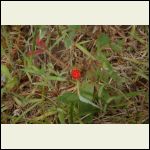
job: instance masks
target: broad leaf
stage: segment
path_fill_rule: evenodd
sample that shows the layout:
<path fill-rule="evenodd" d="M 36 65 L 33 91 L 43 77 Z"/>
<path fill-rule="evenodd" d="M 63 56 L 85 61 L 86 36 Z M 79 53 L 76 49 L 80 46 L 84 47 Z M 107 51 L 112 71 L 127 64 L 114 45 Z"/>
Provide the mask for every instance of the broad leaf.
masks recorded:
<path fill-rule="evenodd" d="M 94 107 L 90 104 L 83 102 L 79 102 L 79 111 L 81 116 L 89 114 L 92 114 L 99 111 L 99 108 L 94 106 Z"/>
<path fill-rule="evenodd" d="M 59 100 L 64 103 L 68 104 L 75 103 L 79 102 L 79 99 L 77 94 L 75 93 L 74 93 L 69 92 L 65 93 L 57 98 L 59 99 Z"/>
<path fill-rule="evenodd" d="M 80 94 L 86 98 L 92 100 L 93 99 L 94 85 L 95 84 L 91 84 L 87 82 L 83 82 L 80 86 Z"/>
<path fill-rule="evenodd" d="M 88 104 L 92 105 L 94 107 L 98 108 L 100 107 L 95 104 L 90 100 L 80 95 L 79 96 L 80 101 L 85 103 Z"/>

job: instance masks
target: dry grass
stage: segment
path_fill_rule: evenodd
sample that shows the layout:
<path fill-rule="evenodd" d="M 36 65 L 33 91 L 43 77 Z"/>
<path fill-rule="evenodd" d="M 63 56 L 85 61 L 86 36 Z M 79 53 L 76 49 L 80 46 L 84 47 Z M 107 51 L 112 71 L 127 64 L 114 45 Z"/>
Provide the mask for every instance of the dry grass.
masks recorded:
<path fill-rule="evenodd" d="M 149 64 L 148 39 L 149 33 L 148 26 L 1 26 L 1 99 L 1 123 L 9 124 L 12 123 L 96 123 L 100 124 L 119 123 L 148 123 L 149 117 L 149 83 Z M 75 105 L 70 105 L 70 103 L 62 102 L 59 99 L 62 95 L 68 92 L 73 93 L 77 93 L 76 82 L 71 78 L 70 73 L 73 67 L 80 68 L 82 76 L 80 80 L 80 84 L 88 83 L 91 87 L 83 87 L 85 91 L 87 90 L 94 98 L 94 103 L 101 109 L 93 113 L 88 106 L 84 109 L 88 109 L 82 114 L 82 109 Z M 38 49 L 43 50 L 43 54 L 38 54 L 34 53 L 32 57 L 28 55 L 29 51 L 33 51 Z M 38 46 L 36 40 L 39 35 L 45 45 Z M 93 94 L 89 89 L 94 86 Z"/>

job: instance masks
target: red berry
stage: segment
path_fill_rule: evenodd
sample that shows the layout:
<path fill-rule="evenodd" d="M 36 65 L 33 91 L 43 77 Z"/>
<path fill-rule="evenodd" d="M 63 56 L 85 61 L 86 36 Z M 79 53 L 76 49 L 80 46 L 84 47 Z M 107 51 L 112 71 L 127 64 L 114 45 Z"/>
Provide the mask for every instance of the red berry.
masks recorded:
<path fill-rule="evenodd" d="M 81 75 L 80 70 L 76 68 L 72 70 L 71 73 L 72 78 L 76 80 L 80 79 Z"/>

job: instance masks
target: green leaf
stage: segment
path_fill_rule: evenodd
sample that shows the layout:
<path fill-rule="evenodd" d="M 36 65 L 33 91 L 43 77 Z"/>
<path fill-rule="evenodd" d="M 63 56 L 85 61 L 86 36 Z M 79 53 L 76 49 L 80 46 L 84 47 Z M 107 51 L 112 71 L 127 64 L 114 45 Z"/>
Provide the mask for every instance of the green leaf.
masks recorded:
<path fill-rule="evenodd" d="M 66 48 L 69 48 L 73 45 L 75 36 L 76 34 L 76 30 L 78 30 L 78 25 L 77 27 L 75 26 L 69 26 L 69 29 L 67 33 L 65 33 L 64 42 Z"/>
<path fill-rule="evenodd" d="M 66 36 L 64 39 L 64 42 L 65 46 L 67 49 L 71 47 L 73 42 L 70 38 Z"/>
<path fill-rule="evenodd" d="M 72 40 L 72 43 L 75 37 L 76 33 L 75 31 L 74 31 L 72 31 L 68 33 L 68 37 Z"/>
<path fill-rule="evenodd" d="M 105 85 L 104 84 L 100 86 L 98 93 L 98 97 L 102 97 L 102 95 Z"/>
<path fill-rule="evenodd" d="M 13 78 L 9 80 L 8 81 L 5 86 L 6 90 L 10 91 L 12 89 L 17 85 L 18 85 L 19 82 L 17 78 L 13 77 L 15 78 Z"/>
<path fill-rule="evenodd" d="M 80 86 L 80 87 L 79 91 L 80 89 L 80 94 L 86 98 L 92 100 L 93 99 L 94 85 L 87 82 L 83 82 Z"/>
<path fill-rule="evenodd" d="M 73 103 L 71 103 L 69 109 L 69 122 L 72 123 L 74 122 L 74 107 Z"/>
<path fill-rule="evenodd" d="M 110 38 L 108 37 L 109 36 L 104 33 L 102 33 L 98 38 L 96 42 L 97 49 L 100 49 L 105 47 L 109 45 L 110 41 Z"/>
<path fill-rule="evenodd" d="M 93 105 L 83 102 L 79 102 L 79 111 L 81 116 L 86 115 L 89 113 L 90 114 L 92 114 L 99 111 L 99 107 L 95 107 L 95 105 L 93 108 Z"/>
<path fill-rule="evenodd" d="M 11 75 L 9 70 L 7 66 L 2 64 L 1 65 L 1 71 L 2 75 L 4 75 L 7 79 L 11 79 Z"/>
<path fill-rule="evenodd" d="M 92 113 L 86 114 L 83 116 L 85 118 L 81 120 L 86 124 L 92 124 L 93 122 L 93 117 L 94 117 L 93 113 L 91 114 Z M 96 111 L 95 110 L 95 112 L 96 112 Z"/>
<path fill-rule="evenodd" d="M 22 70 L 26 72 L 26 73 L 30 73 L 36 75 L 41 75 L 45 74 L 45 73 L 44 69 L 40 69 L 35 66 L 31 65 L 30 66 L 23 69 L 20 70 Z"/>
<path fill-rule="evenodd" d="M 80 101 L 85 103 L 88 104 L 89 104 L 94 107 L 99 108 L 99 106 L 98 106 L 92 102 L 93 101 L 89 99 L 84 97 L 80 94 L 80 90 L 79 86 L 80 88 L 79 84 L 80 84 L 78 80 L 77 82 L 77 90 L 78 96 Z"/>
<path fill-rule="evenodd" d="M 98 57 L 98 59 L 102 62 L 103 66 L 103 68 L 109 71 L 113 71 L 113 69 L 111 65 L 104 54 L 103 55 L 102 51 Z"/>
<path fill-rule="evenodd" d="M 80 101 L 85 103 L 88 104 L 92 105 L 94 107 L 98 108 L 100 107 L 95 104 L 90 100 L 80 95 L 79 96 Z"/>
<path fill-rule="evenodd" d="M 101 95 L 101 98 L 104 103 L 107 103 L 109 100 L 110 96 L 107 90 L 103 88 L 103 91 Z"/>
<path fill-rule="evenodd" d="M 58 97 L 58 101 L 59 100 L 64 103 L 68 104 L 75 103 L 79 102 L 79 99 L 77 94 L 75 93 L 68 92 L 66 93 L 65 93 L 62 95 Z"/>
<path fill-rule="evenodd" d="M 61 124 L 65 124 L 65 115 L 63 110 L 61 109 L 59 109 L 58 112 L 58 117 Z"/>

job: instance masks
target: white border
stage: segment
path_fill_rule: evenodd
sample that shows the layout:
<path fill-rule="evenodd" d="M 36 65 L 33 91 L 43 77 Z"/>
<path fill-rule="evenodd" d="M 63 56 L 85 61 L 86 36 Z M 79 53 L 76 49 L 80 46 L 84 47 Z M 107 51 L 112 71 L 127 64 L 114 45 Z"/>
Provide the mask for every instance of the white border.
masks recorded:
<path fill-rule="evenodd" d="M 3 149 L 23 149 L 21 148 L 27 149 L 31 148 L 37 149 L 41 148 L 42 149 L 107 149 L 122 149 L 120 148 L 127 149 L 148 149 L 149 145 L 149 125 L 137 125 L 139 124 L 129 125 L 126 124 L 122 125 L 114 125 L 110 124 L 104 125 L 60 125 L 55 125 L 2 125 L 2 144 L 1 144 Z"/>
<path fill-rule="evenodd" d="M 149 25 L 149 1 L 93 1 L 95 2 L 89 1 L 86 2 L 82 1 L 43 1 L 45 2 L 39 1 L 19 1 L 15 2 L 11 1 L 1 1 L 1 17 L 2 25 L 41 25 L 59 25 L 57 24 L 66 25 L 76 24 L 83 25 Z"/>

